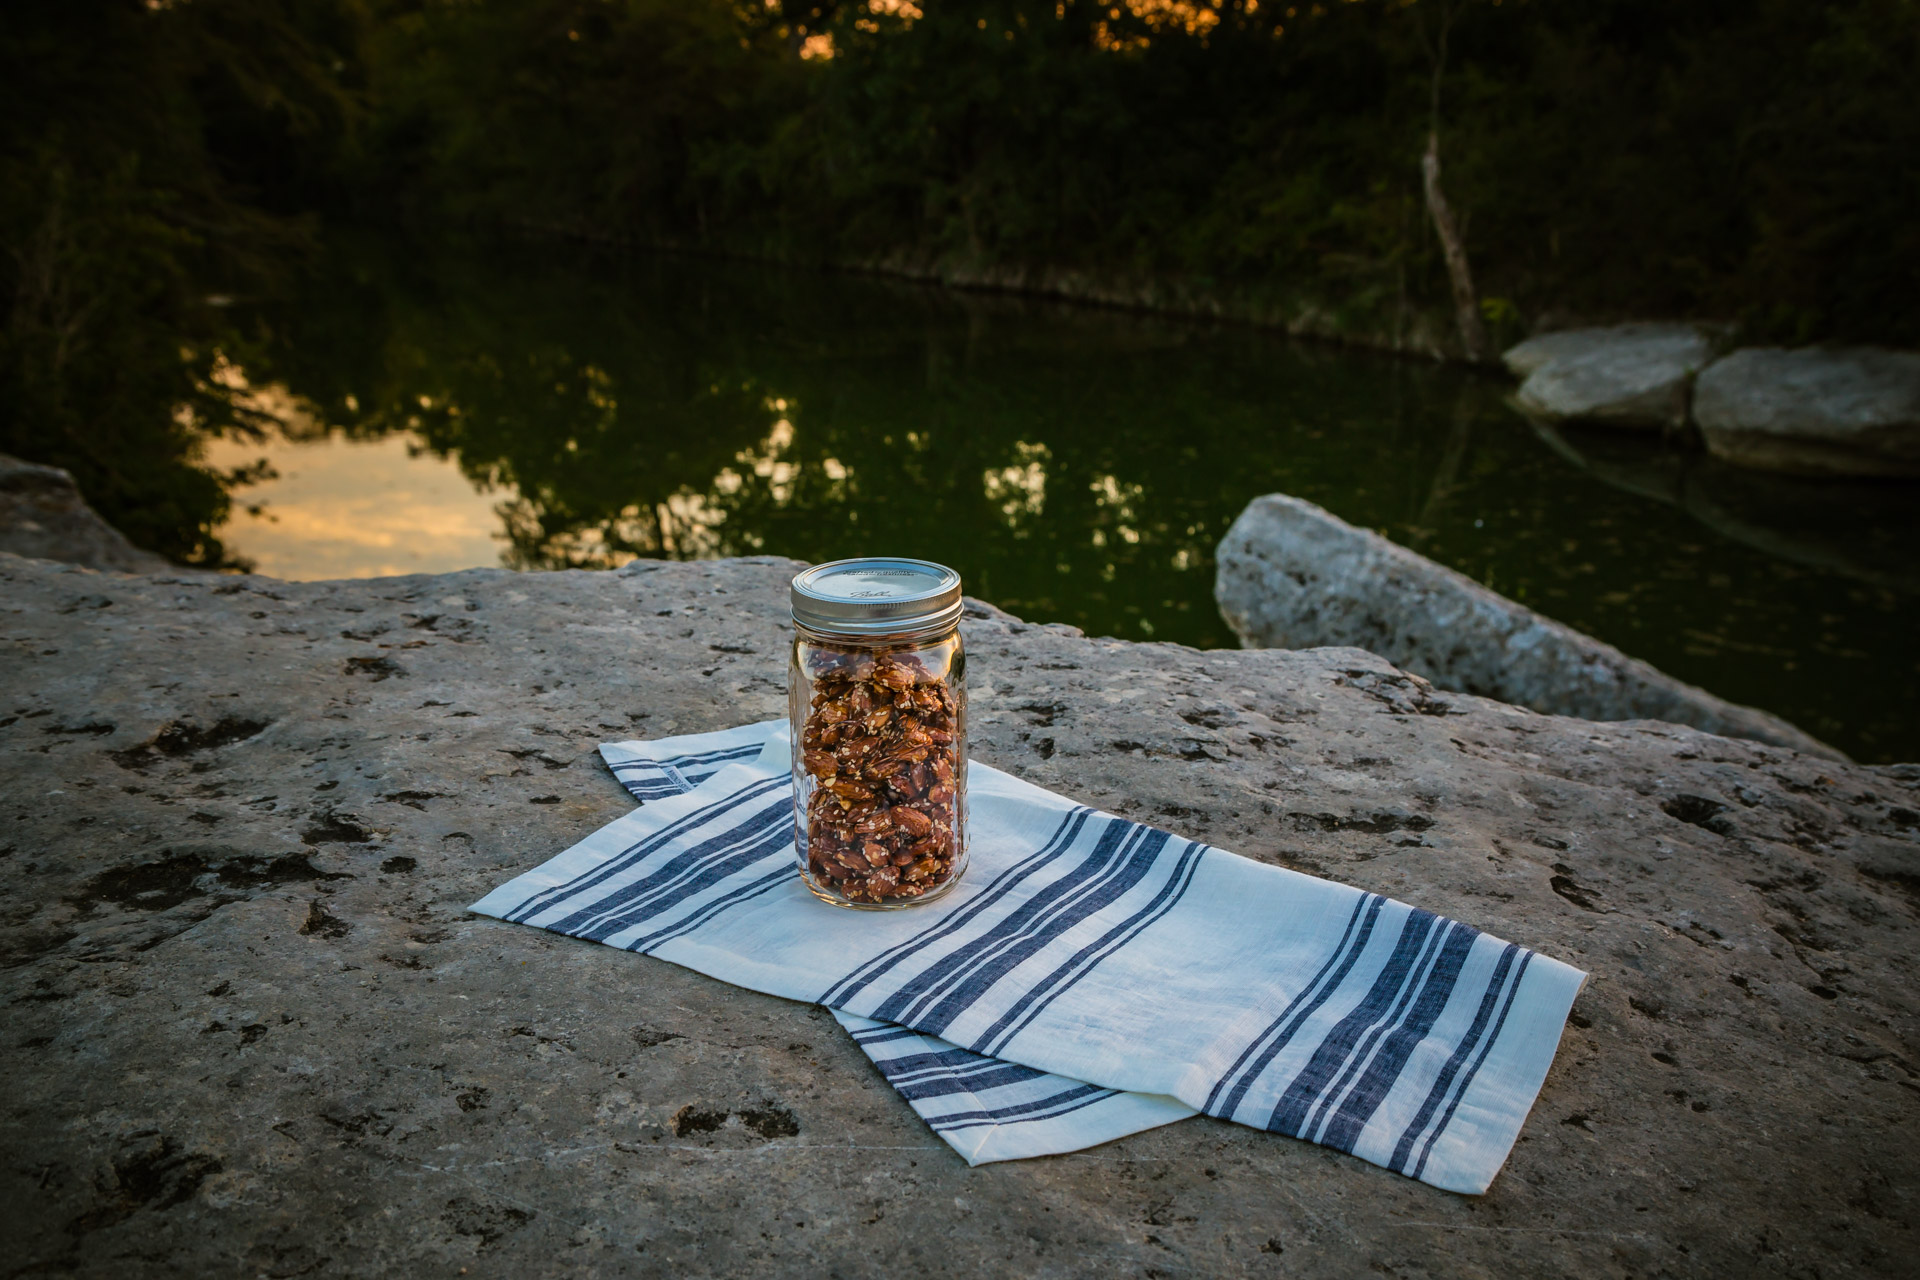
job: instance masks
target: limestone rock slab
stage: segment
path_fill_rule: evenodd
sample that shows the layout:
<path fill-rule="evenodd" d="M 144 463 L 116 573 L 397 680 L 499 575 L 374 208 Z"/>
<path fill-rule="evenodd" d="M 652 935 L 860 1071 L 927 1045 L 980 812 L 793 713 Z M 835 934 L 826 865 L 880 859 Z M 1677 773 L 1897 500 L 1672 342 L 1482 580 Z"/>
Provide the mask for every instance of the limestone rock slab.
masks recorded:
<path fill-rule="evenodd" d="M 783 709 L 787 562 L 766 559 L 517 576 L 500 570 L 323 584 L 211 575 L 126 577 L 0 556 L 0 941 L 5 945 L 5 1159 L 0 1194 L 10 1275 L 885 1276 L 1890 1276 L 1908 1273 L 1920 1214 L 1920 998 L 1909 975 L 1920 932 L 1920 768 L 1864 768 L 1662 724 L 1595 724 L 1444 693 L 1358 649 L 1217 651 L 1091 639 L 975 606 L 967 622 L 976 756 L 1062 793 L 1262 859 L 1400 897 L 1569 960 L 1593 973 L 1508 1167 L 1486 1197 L 1460 1198 L 1313 1145 L 1200 1118 L 1071 1156 L 969 1169 L 921 1125 L 823 1011 L 732 988 L 662 962 L 466 914 L 467 903 L 630 807 L 592 750 L 603 739 L 711 730 Z"/>
<path fill-rule="evenodd" d="M 30 463 L 0 453 L 0 550 L 21 556 L 43 558 L 126 572 L 165 572 L 173 567 L 165 558 L 136 547 L 88 506 L 67 470 Z"/>
<path fill-rule="evenodd" d="M 1216 599 L 1226 620 L 1247 647 L 1305 649 L 1328 644 L 1365 648 L 1445 689 L 1474 693 L 1544 712 L 1601 721 L 1653 719 L 1771 743 L 1831 759 L 1841 754 L 1771 713 L 1725 701 L 1526 607 L 1373 532 L 1352 526 L 1312 503 L 1280 493 L 1254 499 L 1233 524 L 1217 549 Z"/>
<path fill-rule="evenodd" d="M 1737 465 L 1785 472 L 1870 476 L 1920 476 L 1920 354 L 1859 347 L 1790 349 L 1754 348 L 1739 350 L 1710 366 L 1698 379 L 1693 413 L 1709 452 Z"/>
<path fill-rule="evenodd" d="M 1689 387 L 1693 378 L 1712 359 L 1713 343 L 1703 329 L 1687 324 L 1639 323 L 1552 333 L 1526 340 L 1502 356 L 1510 371 L 1524 378 L 1515 400 L 1524 413 L 1551 421 L 1583 421 L 1630 428 L 1676 429 L 1687 421 Z"/>

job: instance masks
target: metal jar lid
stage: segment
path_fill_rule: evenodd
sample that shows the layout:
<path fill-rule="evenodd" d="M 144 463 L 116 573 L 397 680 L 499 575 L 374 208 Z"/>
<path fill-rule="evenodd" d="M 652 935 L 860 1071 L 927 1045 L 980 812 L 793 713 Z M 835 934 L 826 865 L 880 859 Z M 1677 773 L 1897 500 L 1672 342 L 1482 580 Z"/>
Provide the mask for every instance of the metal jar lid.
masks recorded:
<path fill-rule="evenodd" d="M 945 631 L 957 625 L 963 611 L 960 576 L 952 569 L 931 562 L 900 558 L 858 558 L 825 563 L 805 570 L 793 579 L 791 590 L 792 617 L 797 624 L 813 632 L 861 637 L 931 634 Z"/>

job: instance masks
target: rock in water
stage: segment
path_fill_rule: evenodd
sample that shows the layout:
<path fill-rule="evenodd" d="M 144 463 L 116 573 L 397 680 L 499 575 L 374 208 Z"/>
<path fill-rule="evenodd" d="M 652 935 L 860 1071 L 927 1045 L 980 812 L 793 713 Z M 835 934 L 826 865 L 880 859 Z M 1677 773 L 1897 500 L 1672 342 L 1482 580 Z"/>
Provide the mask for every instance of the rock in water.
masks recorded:
<path fill-rule="evenodd" d="M 1690 381 L 1712 358 L 1710 338 L 1695 325 L 1640 323 L 1552 333 L 1526 340 L 1502 356 L 1510 371 L 1524 378 L 1515 401 L 1527 414 L 1553 421 L 1575 420 L 1632 428 L 1675 429 L 1686 424 Z"/>
<path fill-rule="evenodd" d="M 163 572 L 173 567 L 164 558 L 134 546 L 86 504 L 69 473 L 59 468 L 28 463 L 0 453 L 0 550 L 23 556 L 74 563 L 93 568 L 134 572 Z"/>
<path fill-rule="evenodd" d="M 1920 1221 L 1920 986 L 1920 769 L 1858 767 L 1664 725 L 1593 724 L 1447 695 L 1356 649 L 1214 651 L 1086 638 L 975 606 L 966 622 L 975 757 L 1086 802 L 1251 856 L 1413 902 L 1590 970 L 1543 1090 L 1501 1177 L 1485 1197 L 1458 1197 L 1300 1140 L 1197 1118 L 1076 1155 L 970 1169 L 916 1118 L 824 1011 L 731 987 L 654 959 L 468 914 L 466 904 L 632 807 L 592 750 L 601 741 L 697 732 L 785 714 L 788 561 L 641 563 L 616 573 L 469 573 L 321 584 L 238 576 L 112 577 L 0 555 L 0 791 L 8 1165 L 0 1190 L 12 1274 L 54 1275 L 1134 1276 L 1889 1276 L 1909 1274 Z"/>
<path fill-rule="evenodd" d="M 1312 503 L 1280 493 L 1256 498 L 1236 520 L 1217 549 L 1216 599 L 1225 618 L 1246 647 L 1299 649 L 1345 644 L 1371 651 L 1445 689 L 1468 692 L 1550 713 L 1599 721 L 1658 720 L 1774 744 L 1833 760 L 1845 757 L 1779 717 L 1717 698 L 1540 614 L 1376 534 L 1350 525 Z"/>
<path fill-rule="evenodd" d="M 1709 451 L 1741 466 L 1787 472 L 1868 476 L 1920 476 L 1920 354 L 1868 348 L 1740 349 L 1709 367 L 1697 380 L 1693 413 Z"/>

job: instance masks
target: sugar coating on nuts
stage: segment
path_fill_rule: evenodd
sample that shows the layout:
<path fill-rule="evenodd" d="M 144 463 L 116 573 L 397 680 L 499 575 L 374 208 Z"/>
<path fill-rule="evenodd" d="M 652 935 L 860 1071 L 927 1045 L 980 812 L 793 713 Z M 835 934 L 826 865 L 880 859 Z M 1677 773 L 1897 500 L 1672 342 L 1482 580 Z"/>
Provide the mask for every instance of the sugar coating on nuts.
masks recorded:
<path fill-rule="evenodd" d="M 806 805 L 807 858 L 811 874 L 850 900 L 875 902 L 921 896 L 951 880 L 955 859 L 955 698 L 945 679 L 911 652 L 845 652 L 815 647 L 807 661 L 815 681 L 802 739 L 802 767 L 813 784 Z"/>

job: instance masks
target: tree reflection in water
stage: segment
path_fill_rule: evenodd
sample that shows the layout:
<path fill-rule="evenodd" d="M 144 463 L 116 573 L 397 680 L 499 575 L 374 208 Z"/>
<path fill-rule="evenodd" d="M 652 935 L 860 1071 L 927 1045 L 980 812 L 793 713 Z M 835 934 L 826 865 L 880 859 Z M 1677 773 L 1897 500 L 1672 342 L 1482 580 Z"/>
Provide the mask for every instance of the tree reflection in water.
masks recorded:
<path fill-rule="evenodd" d="M 813 561 L 883 551 L 953 563 L 974 593 L 1035 621 L 1066 621 L 1094 633 L 1215 647 L 1234 643 L 1211 603 L 1212 548 L 1250 497 L 1278 489 L 1306 497 L 1719 694 L 1773 709 L 1867 758 L 1919 754 L 1920 679 L 1905 640 L 1917 618 L 1912 593 L 1883 578 L 1747 545 L 1556 450 L 1505 407 L 1505 382 L 1455 369 L 1287 342 L 1274 334 L 693 258 L 598 260 L 547 245 L 477 254 L 372 239 L 336 246 L 332 265 L 296 297 L 260 309 L 275 377 L 313 409 L 307 433 L 412 433 L 500 497 L 506 564 L 521 568 L 607 567 L 632 558 L 774 553 Z M 1871 560 L 1912 563 L 1916 534 L 1897 493 L 1865 486 L 1812 505 L 1863 519 L 1854 542 Z M 1695 464 L 1652 443 L 1631 446 L 1679 467 Z"/>

